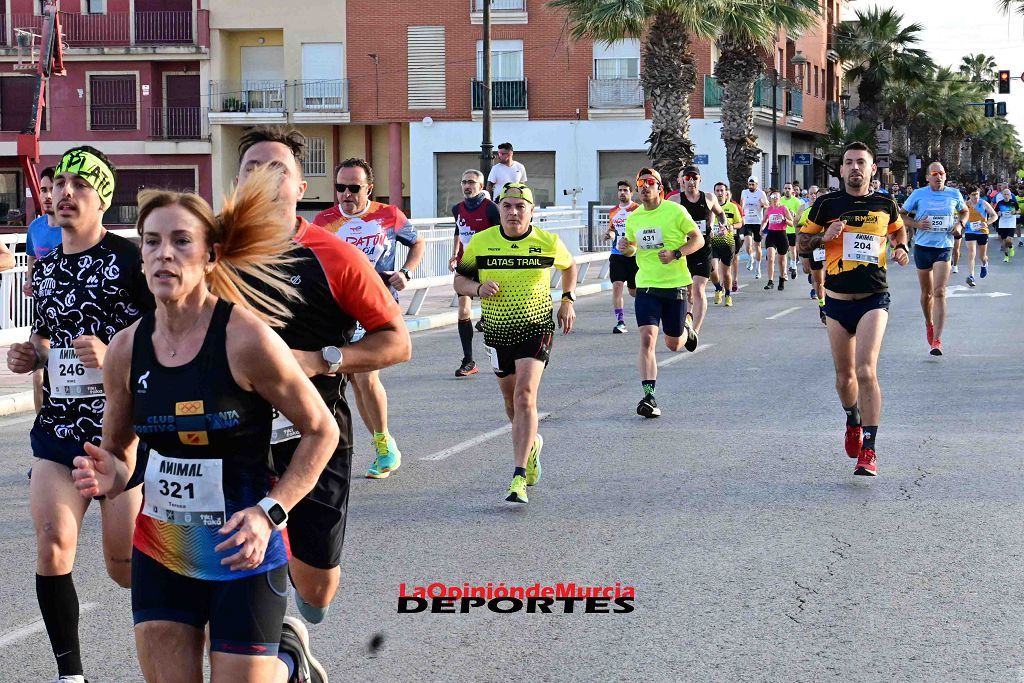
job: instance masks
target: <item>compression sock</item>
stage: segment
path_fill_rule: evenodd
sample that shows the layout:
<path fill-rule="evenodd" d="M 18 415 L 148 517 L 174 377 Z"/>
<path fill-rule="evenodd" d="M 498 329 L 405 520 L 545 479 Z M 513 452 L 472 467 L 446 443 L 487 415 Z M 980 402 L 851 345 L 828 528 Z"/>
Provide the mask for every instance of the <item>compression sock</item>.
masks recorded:
<path fill-rule="evenodd" d="M 526 469 L 521 467 L 516 467 L 515 469 L 514 467 L 514 472 L 513 477 L 517 476 L 521 476 L 525 477 L 526 475 Z"/>
<path fill-rule="evenodd" d="M 624 308 L 615 308 L 614 311 L 618 322 L 624 322 Z"/>
<path fill-rule="evenodd" d="M 861 423 L 861 415 L 857 403 L 852 406 L 843 406 L 844 411 L 846 412 L 847 420 L 847 426 L 859 426 Z"/>
<path fill-rule="evenodd" d="M 656 384 L 656 380 L 642 380 L 642 385 L 645 396 L 653 396 L 655 393 Z"/>
<path fill-rule="evenodd" d="M 473 328 L 473 323 L 471 319 L 459 320 L 458 321 L 458 330 L 464 356 L 464 361 L 470 361 L 473 359 L 472 348 L 472 343 L 474 331 Z"/>
<path fill-rule="evenodd" d="M 723 286 L 718 282 L 713 282 L 715 289 L 716 292 L 723 291 Z"/>
<path fill-rule="evenodd" d="M 861 448 L 875 450 L 875 440 L 878 428 L 878 426 L 863 426 L 863 444 Z"/>
<path fill-rule="evenodd" d="M 36 593 L 41 613 L 57 664 L 60 676 L 83 675 L 78 628 L 79 624 L 79 602 L 71 573 L 55 576 L 36 575 Z"/>

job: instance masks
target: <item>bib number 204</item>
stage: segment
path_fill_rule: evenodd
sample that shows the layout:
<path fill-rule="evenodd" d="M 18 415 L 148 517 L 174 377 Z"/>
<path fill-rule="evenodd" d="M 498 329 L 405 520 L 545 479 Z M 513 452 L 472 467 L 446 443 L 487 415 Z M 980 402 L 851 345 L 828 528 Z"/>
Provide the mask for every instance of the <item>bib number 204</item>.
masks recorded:
<path fill-rule="evenodd" d="M 180 482 L 161 479 L 159 481 L 160 494 L 171 498 L 180 499 L 187 498 L 191 500 L 195 499 L 194 483 L 189 483 L 182 485 Z"/>

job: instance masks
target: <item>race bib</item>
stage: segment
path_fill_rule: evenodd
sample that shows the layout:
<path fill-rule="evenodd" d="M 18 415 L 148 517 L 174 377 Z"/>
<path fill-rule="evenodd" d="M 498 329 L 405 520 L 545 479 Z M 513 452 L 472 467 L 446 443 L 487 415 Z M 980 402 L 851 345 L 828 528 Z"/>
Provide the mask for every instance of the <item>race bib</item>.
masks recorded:
<path fill-rule="evenodd" d="M 273 417 L 271 439 L 271 445 L 299 438 L 301 434 L 289 419 L 282 414 L 277 409 L 273 409 L 272 412 Z"/>
<path fill-rule="evenodd" d="M 843 233 L 844 241 L 843 260 L 856 261 L 867 263 L 878 264 L 882 241 L 882 236 L 859 233 Z"/>
<path fill-rule="evenodd" d="M 952 224 L 952 216 L 948 215 L 938 216 L 927 216 L 928 222 L 928 226 L 927 231 L 932 232 L 948 232 Z"/>
<path fill-rule="evenodd" d="M 1004 213 L 999 216 L 998 228 L 1006 230 L 1015 228 L 1016 218 L 1013 214 L 1009 213 Z"/>
<path fill-rule="evenodd" d="M 816 262 L 824 262 L 826 259 L 826 252 L 825 248 L 816 248 L 812 253 L 813 260 Z"/>
<path fill-rule="evenodd" d="M 494 347 L 485 346 L 485 350 L 487 351 L 493 370 L 500 371 L 500 364 L 497 351 Z"/>
<path fill-rule="evenodd" d="M 695 223 L 698 231 L 705 235 L 707 228 L 707 220 L 696 220 Z"/>
<path fill-rule="evenodd" d="M 468 245 L 474 233 L 471 227 L 465 226 L 460 228 L 459 236 L 461 244 L 464 246 Z"/>
<path fill-rule="evenodd" d="M 50 398 L 55 399 L 74 399 L 104 397 L 103 369 L 85 367 L 73 348 L 56 348 L 49 351 L 47 368 L 50 387 Z"/>
<path fill-rule="evenodd" d="M 662 232 L 661 228 L 643 228 L 637 234 L 638 244 L 638 248 L 643 249 L 660 249 L 664 248 Z"/>
<path fill-rule="evenodd" d="M 785 220 L 783 216 L 778 214 L 774 214 L 769 217 L 769 225 L 778 225 L 783 224 Z"/>
<path fill-rule="evenodd" d="M 744 221 L 747 224 L 760 223 L 761 221 L 760 212 L 756 210 L 748 209 L 743 213 Z"/>
<path fill-rule="evenodd" d="M 222 480 L 223 470 L 223 461 L 219 459 L 189 459 L 166 457 L 151 449 L 145 475 L 143 513 L 159 521 L 180 526 L 222 526 L 225 522 L 225 503 Z"/>
<path fill-rule="evenodd" d="M 726 236 L 729 232 L 729 226 L 726 224 L 716 223 L 713 231 L 713 235 L 717 237 L 722 237 Z"/>

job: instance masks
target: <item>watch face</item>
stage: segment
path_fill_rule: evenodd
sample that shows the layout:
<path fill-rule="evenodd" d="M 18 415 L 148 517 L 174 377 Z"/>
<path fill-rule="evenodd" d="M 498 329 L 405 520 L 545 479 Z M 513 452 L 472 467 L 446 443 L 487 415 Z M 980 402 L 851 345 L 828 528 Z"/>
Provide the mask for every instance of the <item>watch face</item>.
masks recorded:
<path fill-rule="evenodd" d="M 341 363 L 342 359 L 342 351 L 336 347 L 331 346 L 323 348 L 323 357 L 326 362 L 331 365 Z"/>
<path fill-rule="evenodd" d="M 279 525 L 285 522 L 287 518 L 286 512 L 280 504 L 275 504 L 269 508 L 267 512 L 270 519 L 275 525 Z"/>

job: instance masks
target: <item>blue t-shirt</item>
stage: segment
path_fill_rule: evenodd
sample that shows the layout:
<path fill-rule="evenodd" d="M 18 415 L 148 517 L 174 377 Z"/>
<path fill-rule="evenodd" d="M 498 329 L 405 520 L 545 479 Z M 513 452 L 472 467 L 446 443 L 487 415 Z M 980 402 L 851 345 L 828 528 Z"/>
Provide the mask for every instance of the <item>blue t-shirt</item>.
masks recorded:
<path fill-rule="evenodd" d="M 50 226 L 46 214 L 32 221 L 27 230 L 26 253 L 37 259 L 44 257 L 62 243 L 62 232 L 59 226 Z"/>
<path fill-rule="evenodd" d="M 956 224 L 958 212 L 967 207 L 960 190 L 946 187 L 940 192 L 933 191 L 929 185 L 913 191 L 902 207 L 905 212 L 914 213 L 918 221 L 930 216 L 931 227 L 924 229 L 918 229 L 915 233 L 915 244 L 919 246 L 938 248 L 953 248 L 954 239 L 951 232 Z"/>

